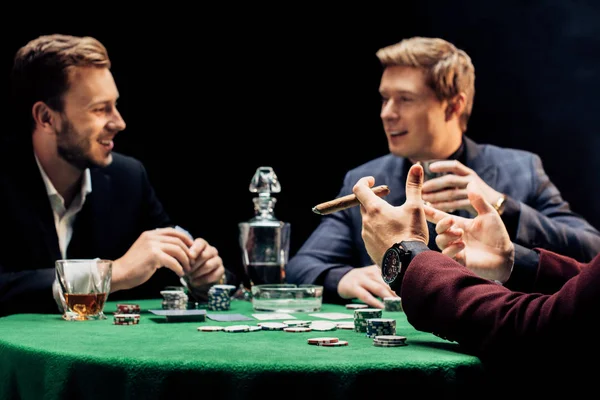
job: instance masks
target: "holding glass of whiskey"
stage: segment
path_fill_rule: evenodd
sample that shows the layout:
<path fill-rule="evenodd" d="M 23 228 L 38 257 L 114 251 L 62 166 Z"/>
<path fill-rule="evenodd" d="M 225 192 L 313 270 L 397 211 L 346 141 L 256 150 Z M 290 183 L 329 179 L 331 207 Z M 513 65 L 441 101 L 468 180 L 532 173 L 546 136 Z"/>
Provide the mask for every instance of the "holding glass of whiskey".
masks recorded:
<path fill-rule="evenodd" d="M 55 261 L 56 276 L 59 286 L 59 291 L 64 311 L 63 320 L 95 320 L 106 319 L 103 310 L 110 288 L 112 273 L 112 261 L 97 259 L 64 259 Z"/>

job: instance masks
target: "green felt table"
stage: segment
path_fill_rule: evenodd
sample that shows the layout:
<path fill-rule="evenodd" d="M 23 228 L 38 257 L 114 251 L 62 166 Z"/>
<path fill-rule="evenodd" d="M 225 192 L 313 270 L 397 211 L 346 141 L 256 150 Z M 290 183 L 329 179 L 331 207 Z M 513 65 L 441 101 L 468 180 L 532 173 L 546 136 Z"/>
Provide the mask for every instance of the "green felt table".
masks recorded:
<path fill-rule="evenodd" d="M 140 325 L 120 326 L 113 324 L 112 314 L 116 309 L 116 302 L 108 302 L 105 308 L 108 319 L 97 321 L 65 321 L 58 315 L 19 314 L 0 318 L 0 399 L 143 399 L 206 398 L 211 397 L 239 399 L 248 398 L 316 398 L 339 399 L 379 397 L 392 390 L 402 394 L 438 395 L 447 398 L 477 398 L 485 372 L 478 358 L 463 353 L 458 345 L 412 328 L 402 312 L 383 312 L 383 317 L 397 319 L 397 334 L 407 337 L 407 346 L 393 348 L 377 347 L 362 333 L 349 330 L 297 333 L 278 331 L 262 331 L 242 333 L 212 332 L 198 332 L 197 327 L 203 325 L 219 325 L 256 324 L 260 320 L 225 322 L 213 321 L 207 318 L 205 322 L 167 322 L 165 318 L 156 316 L 147 310 L 160 309 L 161 299 L 137 301 L 142 308 Z M 326 347 L 307 345 L 307 338 L 331 336 L 350 342 L 346 347 Z M 229 311 L 207 313 L 238 313 L 250 316 L 254 313 L 250 302 L 233 300 Z M 324 304 L 320 312 L 344 312 L 352 322 L 353 311 L 339 305 Z M 294 313 L 295 318 L 311 320 L 320 319 L 305 313 Z"/>

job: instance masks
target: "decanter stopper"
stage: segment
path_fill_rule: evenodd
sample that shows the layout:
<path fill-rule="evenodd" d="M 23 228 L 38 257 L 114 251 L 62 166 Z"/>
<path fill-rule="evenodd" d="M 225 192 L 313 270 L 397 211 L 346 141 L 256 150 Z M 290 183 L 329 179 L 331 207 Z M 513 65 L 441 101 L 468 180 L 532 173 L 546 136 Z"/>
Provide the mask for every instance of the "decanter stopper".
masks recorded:
<path fill-rule="evenodd" d="M 274 213 L 274 208 L 277 198 L 271 197 L 271 193 L 279 193 L 281 190 L 281 186 L 277 177 L 272 167 L 266 166 L 260 166 L 256 171 L 250 183 L 249 190 L 253 193 L 258 193 L 258 197 L 253 199 L 255 211 L 255 216 L 252 220 L 276 220 Z"/>

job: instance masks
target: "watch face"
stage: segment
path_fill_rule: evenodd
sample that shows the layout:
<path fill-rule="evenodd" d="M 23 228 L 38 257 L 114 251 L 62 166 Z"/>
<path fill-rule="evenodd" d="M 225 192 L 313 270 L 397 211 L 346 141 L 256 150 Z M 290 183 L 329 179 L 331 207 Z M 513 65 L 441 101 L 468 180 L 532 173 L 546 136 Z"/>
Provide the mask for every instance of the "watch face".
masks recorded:
<path fill-rule="evenodd" d="M 384 281 L 388 284 L 392 283 L 396 278 L 399 274 L 401 265 L 400 254 L 397 249 L 392 247 L 385 252 L 382 264 L 382 277 Z"/>

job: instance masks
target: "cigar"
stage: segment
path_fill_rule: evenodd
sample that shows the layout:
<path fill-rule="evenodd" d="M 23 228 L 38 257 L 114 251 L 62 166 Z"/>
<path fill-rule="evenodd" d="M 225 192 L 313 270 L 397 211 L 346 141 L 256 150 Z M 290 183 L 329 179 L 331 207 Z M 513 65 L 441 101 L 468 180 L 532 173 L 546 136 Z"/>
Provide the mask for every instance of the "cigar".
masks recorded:
<path fill-rule="evenodd" d="M 343 210 L 351 207 L 358 206 L 360 203 L 354 194 L 350 194 L 317 205 L 312 208 L 313 212 L 320 215 L 324 215 Z M 372 190 L 377 196 L 382 197 L 389 195 L 390 191 L 387 185 L 382 185 L 371 188 Z"/>

